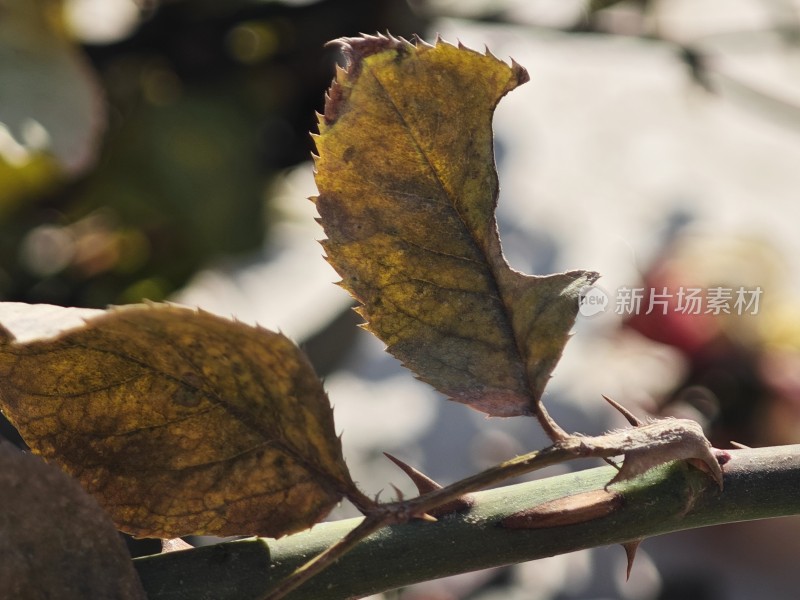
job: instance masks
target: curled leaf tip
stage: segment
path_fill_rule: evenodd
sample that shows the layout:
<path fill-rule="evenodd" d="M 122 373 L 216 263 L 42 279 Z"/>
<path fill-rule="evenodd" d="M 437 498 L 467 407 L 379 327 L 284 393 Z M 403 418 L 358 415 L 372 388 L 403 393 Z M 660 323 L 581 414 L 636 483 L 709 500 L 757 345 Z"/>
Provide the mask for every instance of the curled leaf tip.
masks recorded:
<path fill-rule="evenodd" d="M 595 283 L 601 276 L 599 272 L 577 269 L 575 270 L 566 271 L 566 275 L 570 276 L 577 279 L 582 277 L 585 278 L 590 285 Z"/>
<path fill-rule="evenodd" d="M 530 77 L 528 71 L 522 66 L 518 63 L 512 58 L 511 61 L 511 66 L 512 70 L 516 75 L 518 85 L 521 85 L 530 81 Z M 599 274 L 595 273 L 595 279 L 599 277 Z"/>
<path fill-rule="evenodd" d="M 327 45 L 335 45 L 340 47 L 346 59 L 348 66 L 356 64 L 368 56 L 389 49 L 397 50 L 405 49 L 411 44 L 406 40 L 401 37 L 396 37 L 389 34 L 385 35 L 380 33 L 374 35 L 362 34 L 356 37 L 345 37 L 339 38 L 328 43 Z"/>

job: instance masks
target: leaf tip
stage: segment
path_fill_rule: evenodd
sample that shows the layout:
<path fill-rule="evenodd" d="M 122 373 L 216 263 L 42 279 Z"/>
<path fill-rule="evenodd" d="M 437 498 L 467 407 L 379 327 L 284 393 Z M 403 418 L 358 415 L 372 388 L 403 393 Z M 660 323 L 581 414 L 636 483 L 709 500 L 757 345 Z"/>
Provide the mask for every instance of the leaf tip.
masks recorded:
<path fill-rule="evenodd" d="M 594 271 L 590 271 L 578 269 L 566 272 L 566 275 L 570 276 L 574 279 L 580 279 L 585 280 L 586 284 L 591 285 L 595 283 L 601 276 L 599 272 Z"/>
<path fill-rule="evenodd" d="M 522 66 L 518 63 L 512 58 L 511 61 L 511 68 L 517 82 L 517 85 L 521 85 L 530 81 L 530 77 L 528 71 Z M 599 274 L 596 275 L 599 277 Z M 488 54 L 488 48 L 487 51 Z"/>
<path fill-rule="evenodd" d="M 339 48 L 345 60 L 346 66 L 343 68 L 337 65 L 335 78 L 326 95 L 323 117 L 320 121 L 320 128 L 331 125 L 337 120 L 346 97 L 346 91 L 344 83 L 348 78 L 352 80 L 358 77 L 363 61 L 371 55 L 387 50 L 394 50 L 400 53 L 407 54 L 415 47 L 406 40 L 400 37 L 395 37 L 387 32 L 387 36 L 379 33 L 374 35 L 362 34 L 356 37 L 343 37 L 327 42 L 325 46 L 335 46 Z"/>
<path fill-rule="evenodd" d="M 362 33 L 356 37 L 342 37 L 327 43 L 326 45 L 334 45 L 339 46 L 347 62 L 347 71 L 350 72 L 353 66 L 357 66 L 365 58 L 369 56 L 388 49 L 398 50 L 407 48 L 410 45 L 408 41 L 402 38 L 395 37 L 390 34 L 384 35 L 379 33 L 372 35 Z"/>

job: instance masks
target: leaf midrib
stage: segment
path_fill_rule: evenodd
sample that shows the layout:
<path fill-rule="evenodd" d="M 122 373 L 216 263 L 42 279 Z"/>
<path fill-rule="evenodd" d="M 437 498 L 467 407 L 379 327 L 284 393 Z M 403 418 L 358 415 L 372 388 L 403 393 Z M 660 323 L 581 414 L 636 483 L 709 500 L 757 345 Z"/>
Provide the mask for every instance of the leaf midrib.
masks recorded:
<path fill-rule="evenodd" d="M 537 402 L 532 391 L 533 387 L 529 378 L 525 356 L 513 328 L 510 309 L 501 291 L 499 281 L 494 269 L 494 265 L 462 215 L 455 198 L 449 193 L 439 172 L 436 167 L 422 147 L 414 130 L 410 123 L 405 117 L 386 86 L 380 79 L 374 69 L 364 68 L 365 64 L 362 68 L 362 73 L 366 71 L 373 77 L 388 101 L 406 131 L 418 153 L 423 159 L 431 172 L 436 183 L 461 222 L 468 236 L 469 241 L 478 254 L 484 258 L 489 276 L 489 282 L 496 296 L 503 308 L 503 315 L 505 319 L 506 330 L 512 341 L 512 345 L 523 374 L 525 388 L 532 406 Z M 496 207 L 496 201 L 492 205 Z"/>

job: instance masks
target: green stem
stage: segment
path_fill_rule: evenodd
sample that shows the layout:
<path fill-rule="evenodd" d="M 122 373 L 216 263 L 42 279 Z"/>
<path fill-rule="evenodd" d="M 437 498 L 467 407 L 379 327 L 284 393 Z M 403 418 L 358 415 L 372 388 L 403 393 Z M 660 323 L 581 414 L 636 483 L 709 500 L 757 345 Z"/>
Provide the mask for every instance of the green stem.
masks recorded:
<path fill-rule="evenodd" d="M 367 537 L 386 525 L 385 521 L 376 515 L 362 520 L 359 524 L 340 539 L 312 559 L 300 566 L 288 577 L 284 579 L 276 586 L 263 595 L 259 600 L 279 600 L 298 588 L 309 580 L 323 571 Z"/>
<path fill-rule="evenodd" d="M 479 569 L 515 563 L 596 546 L 618 543 L 695 527 L 796 514 L 800 513 L 800 446 L 729 451 L 733 459 L 725 465 L 725 486 L 722 492 L 709 476 L 681 462 L 654 469 L 633 481 L 613 485 L 610 489 L 623 499 L 611 513 L 581 523 L 534 529 L 508 529 L 497 525 L 508 516 L 558 498 L 604 488 L 616 471 L 606 467 L 475 493 L 470 511 L 444 516 L 436 524 L 417 520 L 383 528 L 363 540 L 331 567 L 288 596 L 292 600 L 359 597 L 431 579 Z M 252 600 L 262 597 L 281 580 L 352 531 L 363 519 L 320 524 L 308 531 L 277 540 L 253 539 L 138 559 L 134 561 L 150 600 Z M 533 454 L 551 460 L 550 449 Z M 508 462 L 523 465 L 530 457 Z M 416 508 L 422 510 L 428 501 L 421 500 Z M 476 481 L 458 484 L 470 488 Z"/>

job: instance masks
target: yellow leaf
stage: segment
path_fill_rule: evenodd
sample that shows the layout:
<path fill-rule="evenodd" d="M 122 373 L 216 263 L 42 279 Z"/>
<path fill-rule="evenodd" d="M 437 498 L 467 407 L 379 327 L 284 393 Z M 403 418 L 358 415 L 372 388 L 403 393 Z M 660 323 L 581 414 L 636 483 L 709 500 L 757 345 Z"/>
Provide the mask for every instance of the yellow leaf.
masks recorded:
<path fill-rule="evenodd" d="M 3 598 L 26 599 L 55 598 L 62 600 L 84 600 L 88 598 L 123 600 L 144 600 L 146 596 L 126 548 L 109 518 L 79 484 L 54 466 L 45 464 L 40 458 L 20 452 L 7 443 L 0 442 L 0 589 Z"/>
<path fill-rule="evenodd" d="M 304 529 L 321 519 L 342 496 L 357 492 L 344 463 L 327 396 L 306 357 L 286 336 L 189 309 L 164 305 L 138 306 L 112 310 L 54 338 L 17 343 L 8 331 L 0 348 L 0 406 L 34 451 L 55 462 L 81 481 L 113 518 L 119 528 L 136 536 L 170 538 L 191 534 L 227 535 L 244 534 L 278 536 Z"/>
<path fill-rule="evenodd" d="M 369 329 L 387 344 L 388 350 L 423 379 L 454 400 L 496 416 L 535 414 L 541 418 L 540 396 L 568 338 L 577 311 L 579 291 L 597 278 L 596 272 L 576 271 L 542 277 L 527 276 L 511 269 L 502 255 L 495 217 L 499 181 L 494 166 L 491 122 L 494 108 L 503 95 L 528 79 L 527 71 L 515 63 L 510 66 L 492 56 L 438 41 L 435 46 L 382 36 L 341 39 L 349 66 L 338 70 L 319 123 L 316 203 L 327 238 L 323 243 L 329 261 L 343 278 L 343 284 L 363 305 L 360 309 Z M 554 425 L 547 432 L 554 437 L 560 436 Z"/>

